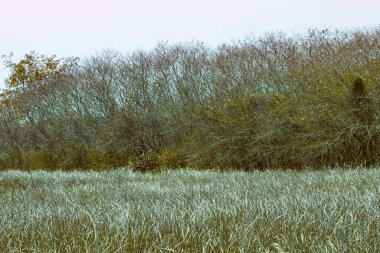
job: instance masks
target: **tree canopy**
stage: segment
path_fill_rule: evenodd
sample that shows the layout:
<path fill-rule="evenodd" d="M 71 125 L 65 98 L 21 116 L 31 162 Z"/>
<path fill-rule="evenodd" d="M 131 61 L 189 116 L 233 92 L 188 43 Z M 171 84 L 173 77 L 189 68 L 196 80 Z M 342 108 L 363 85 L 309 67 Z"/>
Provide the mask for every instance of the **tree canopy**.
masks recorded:
<path fill-rule="evenodd" d="M 280 33 L 269 34 L 259 38 L 251 37 L 213 49 L 197 42 L 172 45 L 161 43 L 151 51 L 139 51 L 126 55 L 110 50 L 81 61 L 76 57 L 60 58 L 30 52 L 18 62 L 12 61 L 12 55 L 3 57 L 5 66 L 11 71 L 1 98 L 0 123 L 0 168 L 37 169 L 41 168 L 62 169 L 98 169 L 131 165 L 140 170 L 155 170 L 161 167 L 183 167 L 228 169 L 321 168 L 332 166 L 375 166 L 380 162 L 380 103 L 380 28 L 363 30 L 310 30 L 307 34 L 290 37 Z"/>

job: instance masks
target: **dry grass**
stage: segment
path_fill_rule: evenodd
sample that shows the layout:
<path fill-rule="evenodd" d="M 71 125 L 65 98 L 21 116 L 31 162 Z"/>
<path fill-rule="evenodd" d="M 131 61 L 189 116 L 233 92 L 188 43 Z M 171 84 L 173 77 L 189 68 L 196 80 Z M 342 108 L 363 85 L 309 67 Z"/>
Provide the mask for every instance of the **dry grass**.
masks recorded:
<path fill-rule="evenodd" d="M 306 171 L 232 172 L 224 173 L 209 171 L 202 172 L 189 170 L 167 171 L 157 174 L 139 174 L 126 169 L 103 172 L 26 172 L 12 171 L 0 172 L 0 252 L 380 252 L 380 169 L 357 170 L 347 170 Z"/>

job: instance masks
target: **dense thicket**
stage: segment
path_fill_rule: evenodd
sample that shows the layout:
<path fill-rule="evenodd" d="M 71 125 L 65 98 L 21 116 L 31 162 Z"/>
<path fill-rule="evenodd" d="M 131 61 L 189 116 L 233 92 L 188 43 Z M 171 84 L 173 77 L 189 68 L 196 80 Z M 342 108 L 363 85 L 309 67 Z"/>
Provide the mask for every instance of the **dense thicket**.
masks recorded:
<path fill-rule="evenodd" d="M 370 29 L 340 31 L 324 30 L 311 30 L 305 35 L 289 37 L 281 33 L 269 34 L 260 38 L 249 37 L 243 40 L 211 49 L 198 42 L 176 45 L 160 44 L 150 52 L 139 51 L 126 55 L 111 51 L 80 61 L 74 58 L 59 59 L 31 53 L 18 63 L 13 63 L 10 57 L 4 59 L 11 72 L 1 99 L 0 124 L 0 168 L 36 169 L 41 168 L 71 168 L 98 169 L 131 164 L 140 170 L 150 170 L 159 167 L 236 168 L 249 169 L 321 167 L 336 166 L 372 166 L 380 163 L 380 27 Z"/>

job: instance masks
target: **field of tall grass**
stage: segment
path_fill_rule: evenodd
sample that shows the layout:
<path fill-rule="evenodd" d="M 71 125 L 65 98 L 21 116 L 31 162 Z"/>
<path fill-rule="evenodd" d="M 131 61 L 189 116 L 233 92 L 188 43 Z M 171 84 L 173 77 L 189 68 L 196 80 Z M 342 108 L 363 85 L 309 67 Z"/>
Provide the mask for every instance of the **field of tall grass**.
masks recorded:
<path fill-rule="evenodd" d="M 142 174 L 125 169 L 100 172 L 52 172 L 42 171 L 30 172 L 10 171 L 0 172 L 0 252 L 380 252 L 380 169 L 340 169 L 317 171 L 218 172 L 214 171 L 170 170 L 155 174 Z"/>

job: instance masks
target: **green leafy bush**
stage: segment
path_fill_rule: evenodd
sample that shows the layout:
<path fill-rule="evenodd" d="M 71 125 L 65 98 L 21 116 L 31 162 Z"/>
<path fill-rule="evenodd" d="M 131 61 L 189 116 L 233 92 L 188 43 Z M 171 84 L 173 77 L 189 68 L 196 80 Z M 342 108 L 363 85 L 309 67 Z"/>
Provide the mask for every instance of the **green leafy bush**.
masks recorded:
<path fill-rule="evenodd" d="M 54 151 L 50 150 L 31 150 L 33 151 L 24 152 L 22 153 L 23 167 L 27 168 L 29 170 L 37 170 L 42 168 L 45 169 L 56 169 L 59 167 L 59 163 L 63 160 L 63 157 L 55 153 Z"/>
<path fill-rule="evenodd" d="M 182 168 L 186 167 L 187 163 L 186 158 L 187 160 L 186 154 L 182 151 L 179 149 L 165 149 L 159 153 L 158 158 L 159 164 L 161 168 Z"/>
<path fill-rule="evenodd" d="M 148 151 L 143 153 L 138 157 L 132 161 L 131 162 L 130 164 L 134 170 L 141 172 L 158 172 L 160 171 L 160 167 L 158 157 L 156 153 L 152 151 Z"/>

